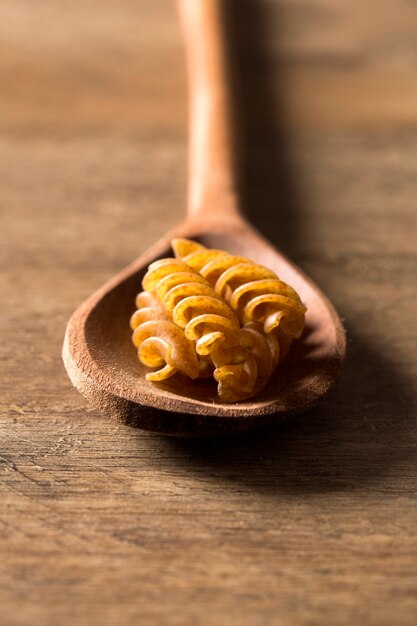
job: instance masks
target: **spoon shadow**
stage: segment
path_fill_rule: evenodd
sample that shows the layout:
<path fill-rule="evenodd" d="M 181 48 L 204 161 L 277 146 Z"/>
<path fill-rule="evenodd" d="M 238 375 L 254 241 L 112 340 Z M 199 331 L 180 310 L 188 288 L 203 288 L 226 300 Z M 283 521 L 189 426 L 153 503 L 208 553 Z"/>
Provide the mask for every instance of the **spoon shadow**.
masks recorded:
<path fill-rule="evenodd" d="M 410 391 L 413 382 L 397 375 L 397 367 L 365 339 L 352 331 L 353 340 L 343 377 L 337 389 L 324 404 L 286 422 L 260 431 L 221 438 L 197 440 L 159 438 L 151 444 L 158 449 L 156 472 L 161 469 L 175 473 L 182 469 L 188 474 L 205 478 L 217 484 L 236 484 L 272 495 L 282 492 L 314 493 L 351 490 L 360 487 L 363 483 L 376 485 L 381 478 L 393 472 L 402 472 L 401 466 L 415 462 L 416 452 L 410 437 L 416 405 Z M 376 376 L 376 370 L 383 371 L 383 376 Z"/>
<path fill-rule="evenodd" d="M 235 484 L 272 495 L 280 493 L 321 493 L 359 488 L 363 483 L 375 483 L 401 465 L 415 460 L 416 453 L 409 441 L 416 404 L 410 391 L 413 382 L 398 373 L 398 369 L 387 353 L 360 332 L 360 328 L 352 327 L 347 329 L 351 342 L 341 381 L 325 403 L 285 422 L 250 433 L 206 440 L 153 438 L 152 447 L 157 449 L 154 471 L 187 472 L 226 487 Z M 302 248 L 302 191 L 296 182 L 297 172 L 291 161 L 291 138 L 285 123 L 285 108 L 277 97 L 274 87 L 279 69 L 271 59 L 265 46 L 269 9 L 254 1 L 230 0 L 229 29 L 237 63 L 246 79 L 238 85 L 245 142 L 247 146 L 246 179 L 248 183 L 246 206 L 251 220 L 267 237 L 296 262 Z M 280 42 L 280 33 L 276 33 L 276 40 Z"/>
<path fill-rule="evenodd" d="M 280 62 L 268 47 L 271 7 L 254 0 L 231 0 L 227 5 L 226 19 L 229 38 L 230 55 L 237 68 L 237 76 L 234 86 L 239 105 L 239 120 L 244 149 L 243 203 L 250 220 L 264 236 L 296 263 L 299 252 L 299 243 L 303 235 L 302 222 L 303 204 L 299 173 L 291 158 L 292 135 L 288 126 L 285 96 L 285 83 Z M 282 40 L 281 33 L 285 27 L 285 16 L 274 20 L 274 46 Z M 273 10 L 282 12 L 282 8 L 277 5 Z M 279 23 L 282 31 L 276 32 Z"/>

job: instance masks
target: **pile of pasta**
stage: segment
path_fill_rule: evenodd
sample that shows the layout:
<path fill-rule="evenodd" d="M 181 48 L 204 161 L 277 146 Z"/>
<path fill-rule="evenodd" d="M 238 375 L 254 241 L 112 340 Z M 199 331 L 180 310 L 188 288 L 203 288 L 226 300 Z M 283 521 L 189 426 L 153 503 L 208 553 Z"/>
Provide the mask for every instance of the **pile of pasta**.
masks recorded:
<path fill-rule="evenodd" d="M 146 374 L 147 380 L 158 383 L 180 373 L 192 379 L 212 377 L 217 381 L 218 396 L 222 402 L 238 402 L 252 397 L 262 390 L 279 362 L 285 357 L 293 340 L 299 338 L 303 332 L 306 309 L 295 290 L 278 278 L 274 272 L 243 257 L 233 255 L 221 250 L 209 249 L 196 242 L 186 239 L 174 239 L 171 244 L 176 258 L 160 259 L 150 265 L 142 283 L 143 290 L 136 298 L 136 310 L 129 322 L 133 331 L 133 343 L 137 348 L 140 361 L 153 370 Z"/>

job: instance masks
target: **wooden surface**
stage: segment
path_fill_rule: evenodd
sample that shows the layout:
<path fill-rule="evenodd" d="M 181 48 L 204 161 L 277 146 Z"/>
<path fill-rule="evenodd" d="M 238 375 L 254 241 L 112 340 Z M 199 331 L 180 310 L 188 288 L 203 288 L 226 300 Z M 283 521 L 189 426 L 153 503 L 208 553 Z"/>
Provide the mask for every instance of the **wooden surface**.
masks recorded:
<path fill-rule="evenodd" d="M 246 86 L 242 93 L 250 152 L 248 170 L 250 211 L 256 224 L 324 288 L 346 319 L 350 342 L 344 378 L 324 405 L 274 430 L 229 439 L 200 442 L 172 440 L 118 425 L 97 414 L 69 384 L 60 357 L 64 327 L 70 313 L 85 297 L 182 217 L 185 198 L 185 77 L 178 25 L 171 2 L 149 0 L 36 2 L 3 0 L 0 9 L 0 127 L 2 271 L 1 522 L 0 594 L 1 622 L 6 626 L 175 624 L 302 625 L 412 625 L 417 611 L 416 486 L 416 229 L 417 93 L 415 50 L 417 5 L 403 1 L 332 2 L 328 0 L 240 2 L 235 35 Z"/>

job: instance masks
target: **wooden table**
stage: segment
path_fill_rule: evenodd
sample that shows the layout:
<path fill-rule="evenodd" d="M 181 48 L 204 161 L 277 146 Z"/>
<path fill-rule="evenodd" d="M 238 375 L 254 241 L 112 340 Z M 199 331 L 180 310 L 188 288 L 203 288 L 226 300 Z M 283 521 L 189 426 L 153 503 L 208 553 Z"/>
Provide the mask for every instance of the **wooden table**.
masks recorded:
<path fill-rule="evenodd" d="M 417 157 L 416 4 L 398 0 L 278 2 L 274 0 L 237 2 L 234 40 L 245 83 L 241 96 L 250 155 L 248 165 L 249 210 L 256 225 L 305 269 L 329 295 L 347 321 L 349 357 L 340 386 L 322 406 L 273 430 L 222 440 L 182 441 L 149 434 L 116 424 L 91 409 L 69 383 L 59 357 L 65 324 L 71 312 L 86 296 L 180 219 L 185 201 L 186 139 L 185 73 L 179 31 L 173 7 L 169 0 L 3 1 L 1 5 L 0 134 L 3 273 L 1 415 L 1 529 L 0 620 L 3 626 L 185 625 L 412 625 L 417 615 L 416 482 L 416 239 Z"/>

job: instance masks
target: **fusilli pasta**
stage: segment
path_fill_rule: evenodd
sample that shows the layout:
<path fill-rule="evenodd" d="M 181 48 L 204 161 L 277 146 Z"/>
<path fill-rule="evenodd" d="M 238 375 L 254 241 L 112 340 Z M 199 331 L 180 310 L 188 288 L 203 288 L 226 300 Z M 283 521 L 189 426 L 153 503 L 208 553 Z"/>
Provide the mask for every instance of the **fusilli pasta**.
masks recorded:
<path fill-rule="evenodd" d="M 178 239 L 173 241 L 172 245 L 175 255 L 197 271 L 212 285 L 217 295 L 226 301 L 237 316 L 241 325 L 254 321 L 261 323 L 265 334 L 269 334 L 275 329 L 279 329 L 291 339 L 300 338 L 304 328 L 304 320 L 306 309 L 295 290 L 279 279 L 273 271 L 254 262 L 244 257 L 232 255 L 222 250 L 211 250 L 189 240 Z"/>
<path fill-rule="evenodd" d="M 211 376 L 218 382 L 218 395 L 224 402 L 236 402 L 253 396 L 263 388 L 293 338 L 301 335 L 305 309 L 295 291 L 280 281 L 273 272 L 246 259 L 217 250 L 209 250 L 191 240 L 173 240 L 173 248 L 177 258 L 160 259 L 150 265 L 142 283 L 143 290 L 136 298 L 137 309 L 131 319 L 134 345 L 138 348 L 139 360 L 148 367 L 160 368 L 146 374 L 146 378 L 153 382 L 160 382 L 179 372 L 193 379 Z"/>

